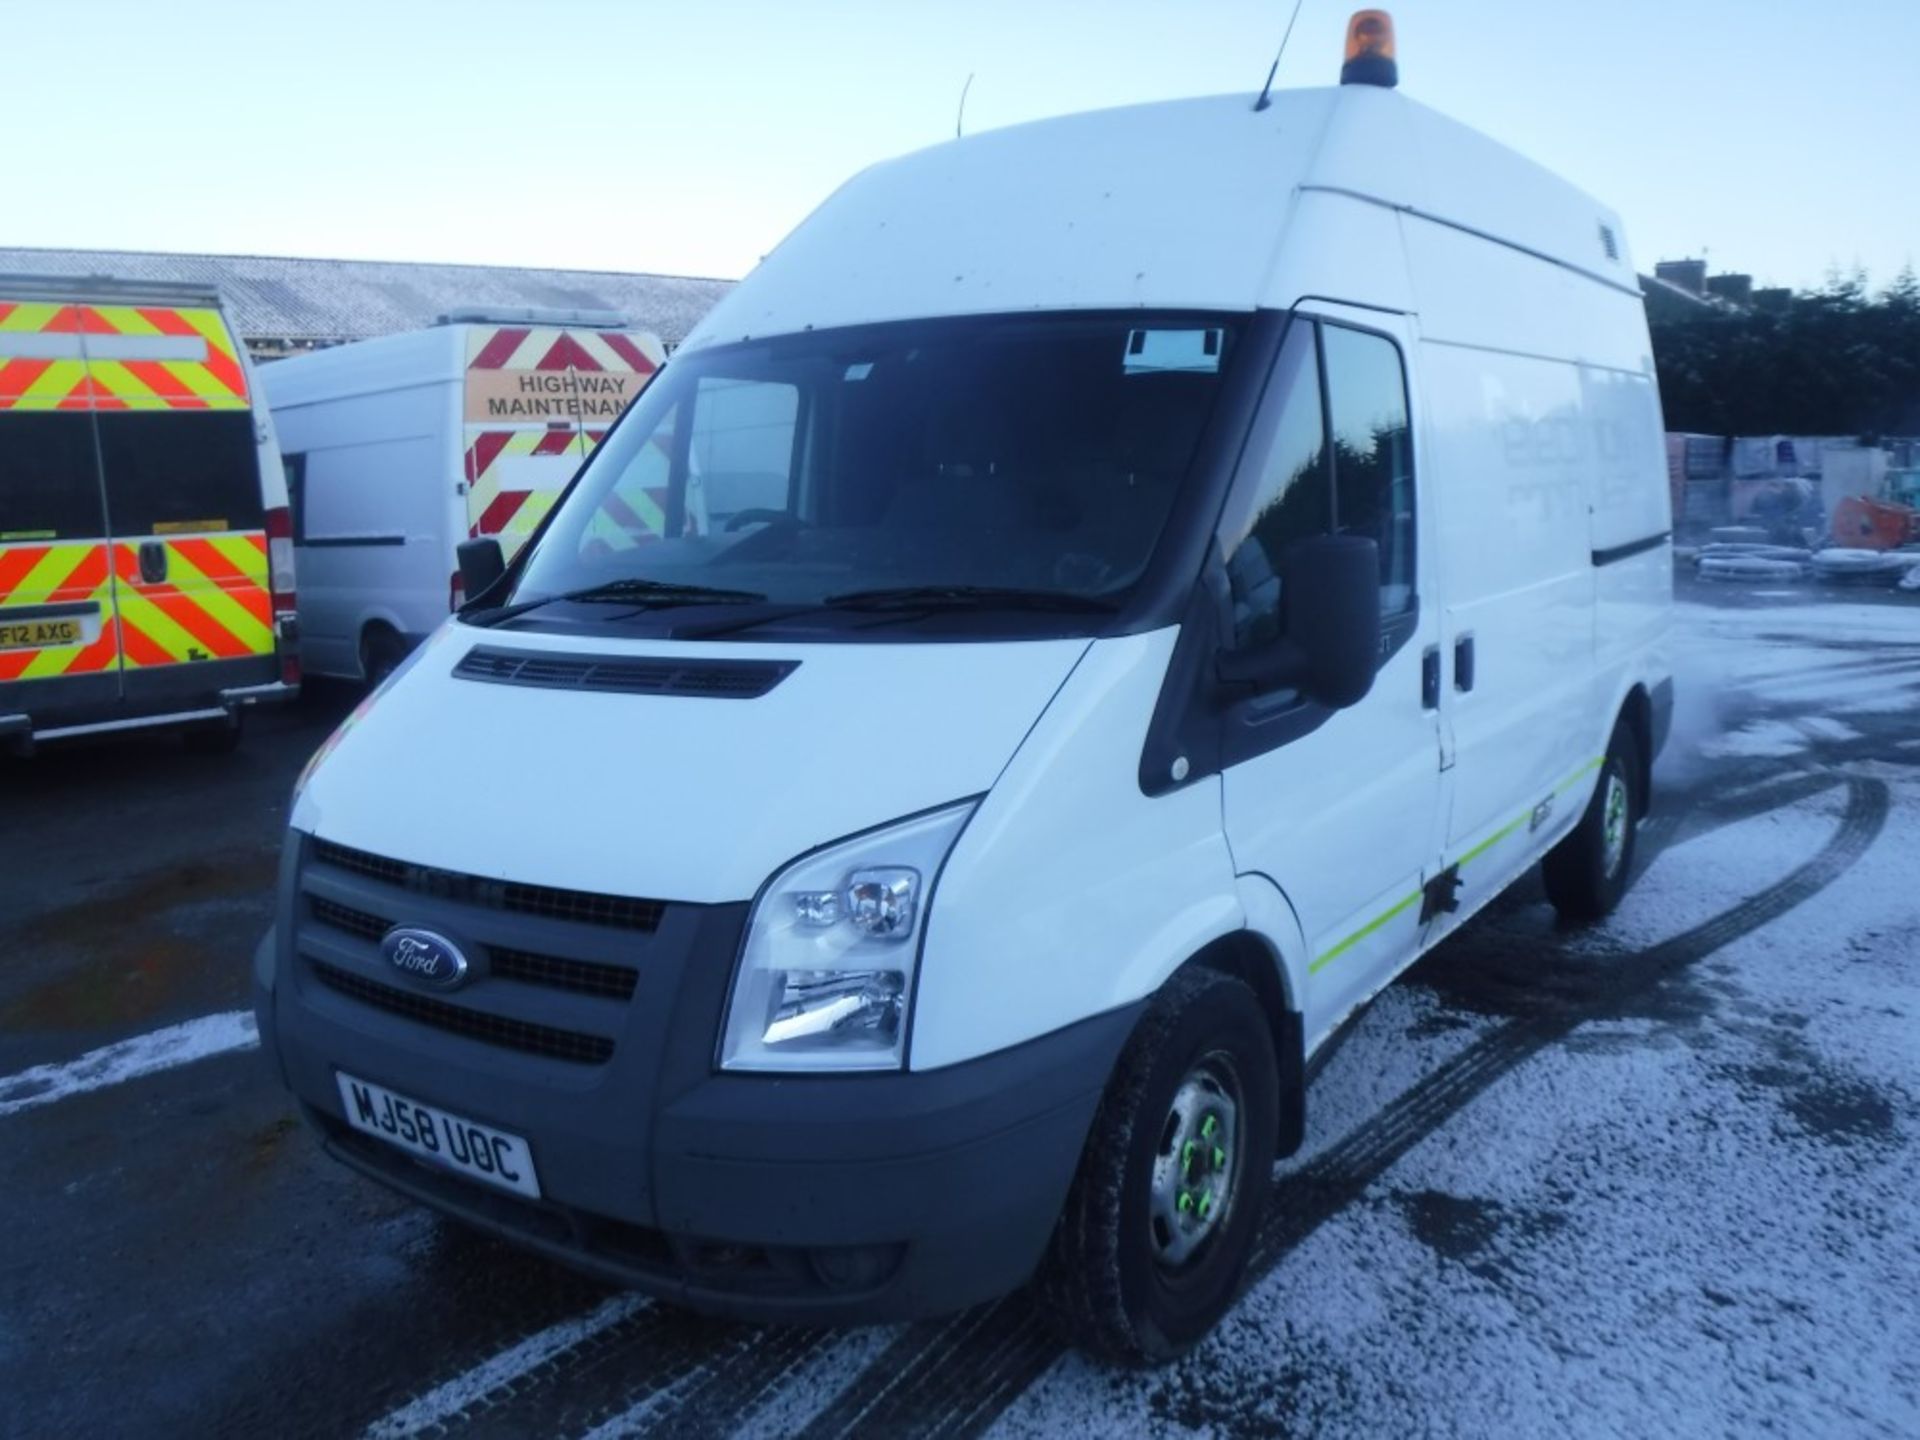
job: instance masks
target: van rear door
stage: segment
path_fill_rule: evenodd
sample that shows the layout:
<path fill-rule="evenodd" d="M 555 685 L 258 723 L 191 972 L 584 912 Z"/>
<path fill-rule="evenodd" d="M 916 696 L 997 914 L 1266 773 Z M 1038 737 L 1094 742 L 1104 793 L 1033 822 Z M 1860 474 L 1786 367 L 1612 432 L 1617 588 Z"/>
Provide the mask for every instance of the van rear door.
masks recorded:
<path fill-rule="evenodd" d="M 118 701 L 120 683 L 106 515 L 87 402 L 77 307 L 48 302 L 0 299 L 0 715 L 111 705 Z"/>
<path fill-rule="evenodd" d="M 544 517 L 583 460 L 664 362 L 664 349 L 651 333 L 605 329 L 474 325 L 468 330 L 464 389 L 465 471 L 470 536 L 495 535 L 510 557 Z"/>
<path fill-rule="evenodd" d="M 101 306 L 82 307 L 86 321 L 83 335 L 104 486 L 121 633 L 124 699 L 134 704 L 270 682 L 278 677 L 268 575 L 268 539 L 252 400 L 236 342 L 219 311 L 211 307 Z"/>

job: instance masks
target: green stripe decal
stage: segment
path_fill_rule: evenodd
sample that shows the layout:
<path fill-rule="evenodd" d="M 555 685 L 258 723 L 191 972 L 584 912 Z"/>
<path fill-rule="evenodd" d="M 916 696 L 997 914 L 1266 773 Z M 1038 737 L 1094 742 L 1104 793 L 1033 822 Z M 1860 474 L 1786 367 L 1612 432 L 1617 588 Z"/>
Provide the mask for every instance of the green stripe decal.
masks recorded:
<path fill-rule="evenodd" d="M 1422 898 L 1422 891 L 1417 890 L 1369 923 L 1314 960 L 1309 968 L 1309 973 L 1315 973 L 1336 959 L 1357 943 L 1374 933 Z"/>
<path fill-rule="evenodd" d="M 1604 757 L 1592 759 L 1572 776 L 1556 788 L 1555 795 L 1559 794 L 1571 788 L 1585 777 L 1601 767 L 1604 763 Z"/>
<path fill-rule="evenodd" d="M 1530 820 L 1532 811 L 1497 831 L 1458 859 L 1455 865 L 1464 865 L 1470 862 L 1516 831 Z"/>
<path fill-rule="evenodd" d="M 1309 974 L 1316 973 L 1357 944 L 1383 927 L 1421 898 L 1423 891 L 1416 891 L 1314 960 L 1309 967 Z M 1464 866 L 1485 853 L 1528 823 L 1534 813 L 1530 810 L 1492 834 L 1454 861 L 1454 866 Z M 1590 760 L 1552 792 L 1557 796 L 1570 789 L 1605 764 L 1604 756 Z"/>

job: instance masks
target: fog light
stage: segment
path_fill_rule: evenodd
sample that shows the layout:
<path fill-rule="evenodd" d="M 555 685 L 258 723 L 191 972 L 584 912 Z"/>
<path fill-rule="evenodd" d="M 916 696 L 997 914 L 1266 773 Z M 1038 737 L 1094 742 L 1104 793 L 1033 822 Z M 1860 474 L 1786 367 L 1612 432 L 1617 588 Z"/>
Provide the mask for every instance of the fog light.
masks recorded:
<path fill-rule="evenodd" d="M 870 1245 L 866 1246 L 822 1247 L 813 1249 L 809 1255 L 815 1275 L 823 1286 L 832 1290 L 849 1291 L 872 1288 L 888 1278 L 897 1267 L 903 1246 L 895 1245 Z"/>

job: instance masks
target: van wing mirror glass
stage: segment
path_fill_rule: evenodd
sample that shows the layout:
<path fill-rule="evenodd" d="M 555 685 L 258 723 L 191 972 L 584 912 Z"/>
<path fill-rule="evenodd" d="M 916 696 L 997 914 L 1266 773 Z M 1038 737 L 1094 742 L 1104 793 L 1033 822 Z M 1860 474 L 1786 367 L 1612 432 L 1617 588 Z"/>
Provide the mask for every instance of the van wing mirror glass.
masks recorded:
<path fill-rule="evenodd" d="M 457 561 L 467 604 L 478 602 L 501 578 L 505 570 L 504 557 L 498 540 L 492 536 L 461 542 L 456 549 Z"/>
<path fill-rule="evenodd" d="M 1316 702 L 1334 709 L 1351 707 L 1370 691 L 1378 662 L 1382 628 L 1378 547 L 1374 539 L 1326 534 L 1293 545 L 1282 566 L 1282 589 L 1286 611 L 1286 632 L 1278 639 L 1261 645 L 1223 653 L 1216 663 L 1221 685 L 1233 690 L 1264 693 L 1295 688 Z"/>

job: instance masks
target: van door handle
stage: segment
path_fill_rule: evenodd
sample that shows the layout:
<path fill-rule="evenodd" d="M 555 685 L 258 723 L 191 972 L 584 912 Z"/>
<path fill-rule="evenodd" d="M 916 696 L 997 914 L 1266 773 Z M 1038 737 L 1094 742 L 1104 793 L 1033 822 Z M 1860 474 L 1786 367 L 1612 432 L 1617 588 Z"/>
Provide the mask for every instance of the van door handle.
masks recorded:
<path fill-rule="evenodd" d="M 166 580 L 168 569 L 167 551 L 163 542 L 150 540 L 141 542 L 138 548 L 138 567 L 141 580 L 149 584 L 160 584 Z"/>
<path fill-rule="evenodd" d="M 1453 684 L 1457 691 L 1469 693 L 1475 686 L 1475 651 L 1474 638 L 1470 633 L 1456 638 L 1454 646 Z"/>
<path fill-rule="evenodd" d="M 1427 647 L 1423 654 L 1422 671 L 1422 705 L 1424 709 L 1438 709 L 1440 701 L 1441 679 L 1440 648 L 1435 645 Z"/>

